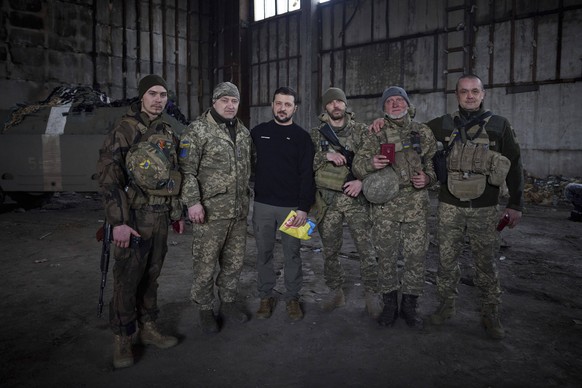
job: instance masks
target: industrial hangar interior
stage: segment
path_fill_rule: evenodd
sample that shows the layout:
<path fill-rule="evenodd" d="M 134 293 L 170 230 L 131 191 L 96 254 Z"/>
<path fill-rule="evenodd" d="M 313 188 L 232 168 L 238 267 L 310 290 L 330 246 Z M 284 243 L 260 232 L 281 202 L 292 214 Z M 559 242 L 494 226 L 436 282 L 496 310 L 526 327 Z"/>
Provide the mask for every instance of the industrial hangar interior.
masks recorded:
<path fill-rule="evenodd" d="M 570 209 L 561 192 L 564 184 L 582 177 L 582 142 L 580 98 L 582 94 L 582 0 L 213 0 L 77 0 L 0 1 L 0 109 L 5 125 L 0 134 L 0 167 L 26 164 L 42 169 L 52 151 L 73 147 L 72 161 L 57 167 L 63 177 L 54 181 L 32 181 L 29 191 L 51 191 L 57 193 L 48 207 L 15 211 L 14 206 L 0 215 L 4 271 L 9 279 L 2 287 L 5 296 L 1 346 L 3 366 L 0 378 L 6 386 L 118 386 L 138 383 L 145 386 L 223 387 L 490 386 L 579 386 L 582 376 L 580 275 L 580 224 L 564 221 Z M 307 286 L 303 296 L 308 312 L 303 323 L 288 323 L 282 315 L 267 324 L 251 320 L 246 327 L 232 328 L 211 339 L 203 336 L 195 326 L 195 310 L 187 300 L 191 269 L 190 234 L 173 237 L 170 253 L 181 259 L 165 266 L 161 284 L 165 328 L 180 335 L 180 346 L 166 352 L 144 348 L 134 369 L 113 372 L 110 362 L 111 341 L 106 322 L 93 316 L 99 249 L 91 235 L 101 216 L 95 181 L 90 179 L 97 156 L 94 149 L 116 118 L 109 113 L 97 120 L 69 115 L 77 135 L 88 135 L 70 142 L 38 144 L 46 155 L 31 157 L 14 149 L 36 146 L 37 140 L 20 140 L 17 146 L 3 147 L 19 127 L 7 128 L 18 108 L 43 105 L 58 87 L 92 89 L 116 103 L 136 98 L 138 81 L 147 74 L 159 74 L 167 81 L 172 101 L 189 122 L 210 107 L 213 87 L 226 80 L 237 85 L 241 93 L 239 117 L 249 129 L 272 118 L 271 95 L 278 86 L 290 86 L 300 94 L 295 121 L 309 131 L 322 111 L 322 93 L 329 87 L 342 88 L 357 119 L 368 124 L 383 114 L 378 102 L 385 88 L 393 84 L 405 88 L 416 111 L 416 120 L 422 122 L 458 109 L 454 91 L 458 76 L 469 73 L 479 75 L 486 90 L 485 106 L 510 121 L 519 140 L 527 182 L 528 223 L 504 234 L 503 281 L 510 337 L 500 344 L 486 341 L 478 330 L 477 314 L 470 309 L 449 329 L 414 333 L 402 326 L 386 332 L 366 320 L 358 303 L 359 271 L 354 245 L 344 244 L 345 263 L 353 289 L 345 314 L 325 315 L 316 309 L 323 268 L 317 239 L 304 246 Z M 241 295 L 252 312 L 257 304 L 252 257 L 243 272 Z M 435 249 L 432 234 L 423 314 L 434 309 Z M 87 182 L 68 182 L 66 164 L 84 165 L 89 172 Z M 469 307 L 475 301 L 471 274 L 461 284 Z M 10 182 L 1 181 L 4 191 L 28 191 L 23 185 L 6 190 Z M 32 251 L 14 246 L 15 240 Z"/>

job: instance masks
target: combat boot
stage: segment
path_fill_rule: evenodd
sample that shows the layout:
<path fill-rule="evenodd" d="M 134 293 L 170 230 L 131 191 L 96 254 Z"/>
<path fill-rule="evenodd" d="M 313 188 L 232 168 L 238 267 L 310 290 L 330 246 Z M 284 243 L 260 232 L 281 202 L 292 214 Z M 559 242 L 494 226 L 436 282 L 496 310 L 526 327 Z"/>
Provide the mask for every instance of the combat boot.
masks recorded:
<path fill-rule="evenodd" d="M 415 328 L 423 328 L 423 321 L 421 317 L 419 317 L 416 309 L 418 296 L 414 295 L 407 294 L 403 294 L 400 307 L 400 313 L 401 317 L 405 319 L 406 324 L 410 327 Z"/>
<path fill-rule="evenodd" d="M 203 332 L 207 334 L 211 334 L 218 333 L 219 329 L 218 324 L 216 318 L 212 309 L 208 310 L 199 310 L 200 324 L 201 328 Z"/>
<path fill-rule="evenodd" d="M 242 311 L 236 304 L 235 302 L 222 302 L 220 308 L 220 312 L 224 318 L 237 322 L 242 323 L 247 322 L 249 318 L 247 314 Z"/>
<path fill-rule="evenodd" d="M 500 321 L 500 315 L 499 310 L 497 305 L 492 304 L 482 305 L 481 315 L 482 323 L 484 327 L 488 336 L 493 339 L 503 339 L 505 336 L 505 331 Z"/>
<path fill-rule="evenodd" d="M 290 299 L 286 304 L 286 308 L 288 315 L 291 320 L 297 321 L 303 319 L 303 313 L 299 302 L 298 299 Z"/>
<path fill-rule="evenodd" d="M 147 345 L 153 345 L 161 349 L 166 349 L 175 346 L 178 342 L 178 338 L 171 336 L 166 336 L 160 333 L 155 322 L 153 321 L 149 321 L 143 324 L 140 324 L 139 338 L 142 344 Z"/>
<path fill-rule="evenodd" d="M 382 303 L 377 293 L 373 292 L 366 291 L 365 298 L 366 311 L 367 311 L 369 316 L 373 319 L 377 319 L 379 316 L 383 308 Z"/>
<path fill-rule="evenodd" d="M 134 360 L 131 347 L 132 345 L 131 336 L 119 335 L 114 335 L 114 345 L 113 364 L 116 369 L 129 367 L 134 364 Z"/>
<path fill-rule="evenodd" d="M 455 299 L 447 298 L 442 301 L 437 309 L 430 317 L 430 323 L 434 325 L 441 325 L 447 320 L 451 318 L 455 315 L 456 311 L 455 304 Z"/>
<path fill-rule="evenodd" d="M 330 291 L 323 301 L 322 308 L 324 311 L 329 312 L 333 311 L 336 308 L 345 306 L 346 302 L 344 293 L 341 287 L 337 289 Z"/>
<path fill-rule="evenodd" d="M 260 300 L 260 305 L 258 310 L 256 314 L 257 319 L 266 319 L 270 318 L 272 314 L 276 304 L 276 301 L 274 297 L 267 297 L 269 298 L 264 298 Z"/>
<path fill-rule="evenodd" d="M 382 297 L 384 305 L 383 309 L 378 318 L 378 323 L 383 326 L 392 326 L 396 320 L 398 316 L 398 294 L 396 290 L 389 293 L 384 293 Z"/>

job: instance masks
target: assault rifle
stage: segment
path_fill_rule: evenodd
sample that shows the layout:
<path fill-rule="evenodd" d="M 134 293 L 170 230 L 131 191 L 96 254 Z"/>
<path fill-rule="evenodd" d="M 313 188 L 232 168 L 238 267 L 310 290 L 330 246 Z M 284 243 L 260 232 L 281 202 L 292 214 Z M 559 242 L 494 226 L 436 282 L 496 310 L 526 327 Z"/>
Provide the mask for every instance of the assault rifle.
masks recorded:
<path fill-rule="evenodd" d="M 340 142 L 337 136 L 331 127 L 327 122 L 324 126 L 319 129 L 320 133 L 334 146 L 339 148 L 339 152 L 345 157 L 346 161 L 346 165 L 350 173 L 347 178 L 346 182 L 357 179 L 352 175 L 352 164 L 355 154 L 354 152 L 345 148 Z"/>
<path fill-rule="evenodd" d="M 103 306 L 103 297 L 105 286 L 106 286 L 107 276 L 110 258 L 111 243 L 113 240 L 113 226 L 106 222 L 96 233 L 96 237 L 97 241 L 102 241 L 102 248 L 100 264 L 101 276 L 101 281 L 98 308 L 98 317 L 101 317 Z M 132 235 L 130 241 L 130 247 L 138 247 L 142 238 Z"/>
<path fill-rule="evenodd" d="M 96 235 L 97 241 L 102 241 L 102 248 L 100 264 L 101 276 L 101 281 L 99 298 L 98 309 L 98 317 L 101 317 L 102 313 L 103 305 L 103 296 L 106 283 L 109 264 L 110 256 L 110 250 L 111 242 L 113 238 L 113 227 L 109 223 L 105 222 L 103 226 L 97 231 Z"/>

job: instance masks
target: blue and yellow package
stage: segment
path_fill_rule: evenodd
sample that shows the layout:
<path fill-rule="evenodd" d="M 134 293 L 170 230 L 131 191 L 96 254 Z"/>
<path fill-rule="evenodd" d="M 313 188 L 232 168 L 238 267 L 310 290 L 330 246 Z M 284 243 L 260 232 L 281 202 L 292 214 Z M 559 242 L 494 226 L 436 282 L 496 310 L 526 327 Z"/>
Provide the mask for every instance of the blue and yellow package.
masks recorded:
<path fill-rule="evenodd" d="M 290 225 L 292 221 L 297 214 L 293 209 L 288 215 L 283 223 L 280 227 L 279 230 L 296 238 L 304 240 L 309 240 L 315 228 L 316 224 L 312 220 L 308 219 L 304 225 L 300 227 L 295 227 Z"/>

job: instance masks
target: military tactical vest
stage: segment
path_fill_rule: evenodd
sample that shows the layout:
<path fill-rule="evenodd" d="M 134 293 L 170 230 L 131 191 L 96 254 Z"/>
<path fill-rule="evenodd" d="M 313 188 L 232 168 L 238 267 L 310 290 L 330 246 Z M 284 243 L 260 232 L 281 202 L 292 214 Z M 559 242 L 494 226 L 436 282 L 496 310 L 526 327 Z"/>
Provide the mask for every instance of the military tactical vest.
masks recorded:
<path fill-rule="evenodd" d="M 494 145 L 490 140 L 485 127 L 493 116 L 489 116 L 465 131 L 459 124 L 448 140 L 452 147 L 447 159 L 447 168 L 448 174 L 447 185 L 449 192 L 462 201 L 468 201 L 480 197 L 485 190 L 487 182 L 492 185 L 499 186 L 503 183 L 510 167 L 510 161 L 498 152 L 491 150 Z M 456 123 L 459 119 L 459 113 L 457 112 L 452 116 Z"/>
<path fill-rule="evenodd" d="M 343 192 L 343 187 L 346 182 L 355 179 L 351 173 L 351 160 L 348 160 L 348 165 L 337 166 L 330 162 L 326 162 L 322 167 L 315 171 L 314 179 L 317 187 L 336 191 Z M 330 143 L 330 141 L 320 132 L 320 141 L 321 151 L 327 152 L 331 150 L 343 154 L 339 148 L 343 147 L 346 152 L 352 151 L 352 158 L 354 146 L 352 140 L 350 127 L 346 127 L 341 137 L 336 134 L 337 140 L 341 146 L 341 147 Z M 325 123 L 322 127 L 326 125 Z"/>
<path fill-rule="evenodd" d="M 383 131 L 384 143 L 391 143 L 395 144 L 395 161 L 392 167 L 399 178 L 400 187 L 411 186 L 411 178 L 419 171 L 423 170 L 423 161 L 421 155 L 422 151 L 420 143 L 420 129 L 421 124 L 413 121 L 408 125 L 412 126 L 409 139 L 402 139 L 397 130 L 393 130 Z"/>
<path fill-rule="evenodd" d="M 127 117 L 123 119 L 139 128 L 139 133 L 136 137 L 135 142 L 131 147 L 126 156 L 126 169 L 130 180 L 126 191 L 130 200 L 131 207 L 138 208 L 144 205 L 157 205 L 167 202 L 163 199 L 158 197 L 178 196 L 180 190 L 181 182 L 181 175 L 177 168 L 177 161 L 176 146 L 171 132 L 166 126 L 164 132 L 156 132 L 155 129 L 150 129 L 134 118 Z"/>

